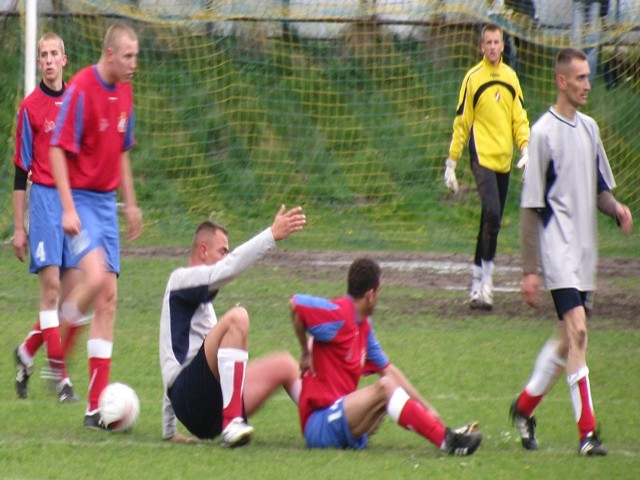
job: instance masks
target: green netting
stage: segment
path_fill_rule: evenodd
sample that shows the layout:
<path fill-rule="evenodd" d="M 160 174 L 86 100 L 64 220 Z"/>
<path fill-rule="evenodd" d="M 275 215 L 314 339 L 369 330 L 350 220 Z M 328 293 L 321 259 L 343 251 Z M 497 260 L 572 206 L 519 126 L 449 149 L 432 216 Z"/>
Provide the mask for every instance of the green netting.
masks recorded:
<path fill-rule="evenodd" d="M 132 154 L 139 201 L 145 213 L 148 243 L 177 243 L 188 237 L 196 221 L 209 217 L 249 232 L 265 225 L 280 203 L 305 205 L 311 226 L 292 244 L 316 248 L 433 249 L 470 251 L 475 239 L 479 206 L 466 159 L 458 169 L 462 192 L 453 199 L 442 186 L 443 163 L 447 155 L 459 86 L 466 70 L 479 60 L 478 36 L 481 25 L 490 20 L 501 24 L 509 35 L 505 57 L 519 73 L 530 119 L 535 120 L 556 99 L 552 65 L 558 46 L 598 47 L 599 63 L 589 104 L 584 111 L 597 119 L 619 185 L 616 195 L 640 213 L 639 143 L 634 121 L 639 103 L 637 66 L 639 16 L 632 2 L 611 2 L 598 36 L 585 29 L 579 38 L 571 33 L 571 2 L 537 1 L 535 18 L 498 2 L 472 1 L 200 1 L 74 1 L 63 1 L 64 9 L 40 11 L 38 33 L 53 29 L 65 39 L 69 61 L 67 75 L 98 59 L 105 29 L 116 19 L 134 25 L 140 37 L 139 69 L 134 81 L 138 144 Z M 516 249 L 520 172 L 514 170 L 504 225 L 505 244 Z M 9 180 L 0 187 L 6 206 L 0 209 L 0 230 L 8 237 L 12 230 Z M 619 239 L 608 230 L 602 245 L 616 247 Z M 15 76 L 16 91 L 20 91 L 20 76 Z"/>

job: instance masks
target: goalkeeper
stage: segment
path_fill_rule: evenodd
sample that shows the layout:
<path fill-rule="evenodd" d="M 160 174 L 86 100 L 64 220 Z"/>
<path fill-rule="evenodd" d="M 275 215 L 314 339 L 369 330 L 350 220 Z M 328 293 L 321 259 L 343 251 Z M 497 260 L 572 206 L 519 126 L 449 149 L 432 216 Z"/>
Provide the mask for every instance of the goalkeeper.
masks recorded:
<path fill-rule="evenodd" d="M 524 104 L 523 94 L 515 71 L 502 61 L 504 46 L 502 30 L 496 24 L 488 24 L 482 30 L 480 47 L 483 54 L 482 60 L 467 72 L 461 85 L 450 147 L 444 176 L 445 186 L 455 194 L 459 190 L 455 170 L 465 145 L 468 143 L 471 167 L 482 205 L 480 226 L 472 268 L 472 281 L 470 289 L 470 308 L 491 309 L 493 305 L 493 281 L 494 259 L 497 248 L 497 241 L 508 190 L 514 139 L 521 153 L 517 168 L 525 167 L 528 160 L 529 124 Z"/>

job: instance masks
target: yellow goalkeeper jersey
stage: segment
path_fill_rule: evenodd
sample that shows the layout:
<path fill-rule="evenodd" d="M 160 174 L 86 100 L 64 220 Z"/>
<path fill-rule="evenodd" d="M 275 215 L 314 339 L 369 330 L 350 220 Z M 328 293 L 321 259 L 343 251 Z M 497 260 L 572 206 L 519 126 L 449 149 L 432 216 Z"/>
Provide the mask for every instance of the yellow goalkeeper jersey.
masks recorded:
<path fill-rule="evenodd" d="M 461 86 L 449 153 L 449 158 L 458 161 L 467 142 L 471 153 L 476 155 L 480 165 L 493 171 L 503 173 L 510 171 L 513 154 L 514 139 L 519 149 L 529 144 L 529 123 L 524 105 L 523 94 L 515 71 L 501 61 L 495 66 L 483 56 L 483 60 L 467 72 Z"/>

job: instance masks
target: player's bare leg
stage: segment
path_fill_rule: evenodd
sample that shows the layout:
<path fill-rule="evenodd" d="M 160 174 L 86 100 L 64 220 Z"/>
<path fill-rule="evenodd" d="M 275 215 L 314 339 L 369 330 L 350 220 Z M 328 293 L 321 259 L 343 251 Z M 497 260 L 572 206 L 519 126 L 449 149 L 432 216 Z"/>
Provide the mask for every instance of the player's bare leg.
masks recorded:
<path fill-rule="evenodd" d="M 567 374 L 567 381 L 569 385 L 575 417 L 580 434 L 580 441 L 579 454 L 587 456 L 606 455 L 607 451 L 601 443 L 596 430 L 596 423 L 591 394 L 589 378 L 589 370 L 586 364 L 587 339 L 586 312 L 584 307 L 580 306 L 567 311 L 563 316 L 567 331 L 568 347 Z"/>
<path fill-rule="evenodd" d="M 250 361 L 247 366 L 243 396 L 246 414 L 250 416 L 258 410 L 275 391 L 281 387 L 285 389 L 295 404 L 298 404 L 301 387 L 300 370 L 297 361 L 287 352 L 277 352 Z"/>

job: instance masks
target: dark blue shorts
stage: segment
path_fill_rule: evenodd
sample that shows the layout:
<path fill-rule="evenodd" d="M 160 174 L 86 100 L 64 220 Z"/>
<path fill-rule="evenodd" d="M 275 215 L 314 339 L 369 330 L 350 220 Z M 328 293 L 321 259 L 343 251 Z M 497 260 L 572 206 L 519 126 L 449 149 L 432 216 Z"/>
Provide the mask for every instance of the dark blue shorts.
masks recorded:
<path fill-rule="evenodd" d="M 192 434 L 201 439 L 209 439 L 214 438 L 222 432 L 222 418 L 223 402 L 221 386 L 210 370 L 205 356 L 203 344 L 190 364 L 182 370 L 167 393 L 177 418 Z"/>
<path fill-rule="evenodd" d="M 557 314 L 560 320 L 562 320 L 565 313 L 574 308 L 581 306 L 585 308 L 586 316 L 589 317 L 591 313 L 593 301 L 593 292 L 589 291 L 580 291 L 574 288 L 561 289 L 551 290 L 552 297 L 554 302 Z"/>

